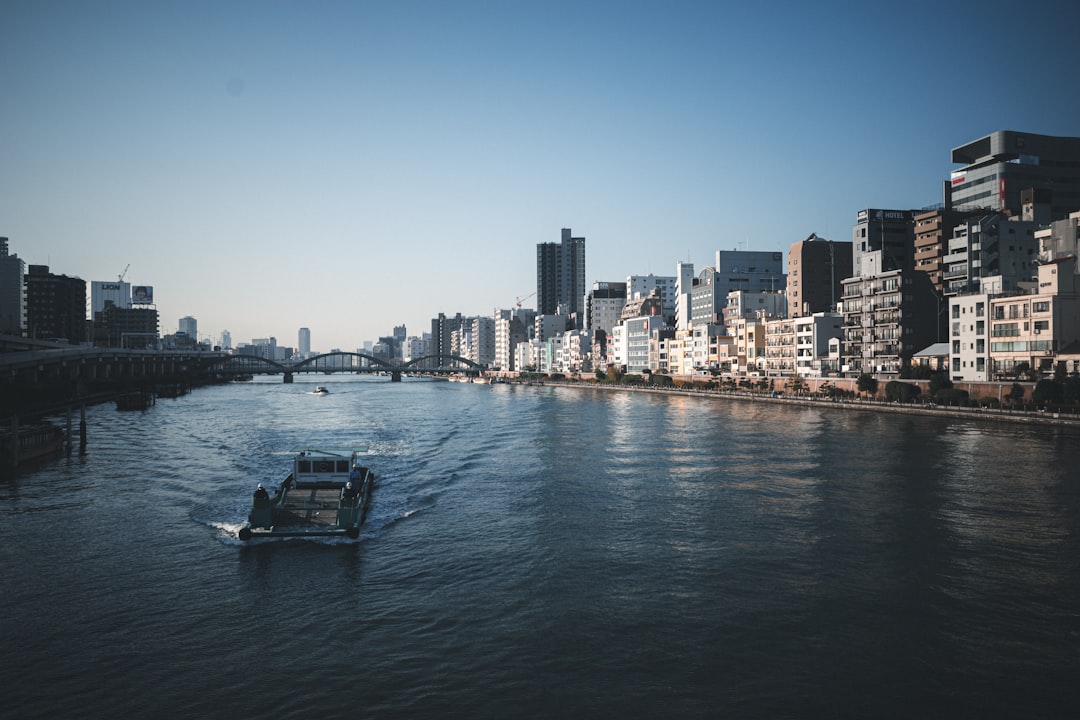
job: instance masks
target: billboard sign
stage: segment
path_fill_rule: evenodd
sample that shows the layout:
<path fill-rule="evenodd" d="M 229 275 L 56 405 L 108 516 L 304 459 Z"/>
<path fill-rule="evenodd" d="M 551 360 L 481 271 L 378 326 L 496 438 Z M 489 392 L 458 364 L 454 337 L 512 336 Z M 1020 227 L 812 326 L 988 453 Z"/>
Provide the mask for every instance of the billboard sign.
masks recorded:
<path fill-rule="evenodd" d="M 132 286 L 132 292 L 131 301 L 133 305 L 149 305 L 154 303 L 153 292 L 153 286 Z"/>

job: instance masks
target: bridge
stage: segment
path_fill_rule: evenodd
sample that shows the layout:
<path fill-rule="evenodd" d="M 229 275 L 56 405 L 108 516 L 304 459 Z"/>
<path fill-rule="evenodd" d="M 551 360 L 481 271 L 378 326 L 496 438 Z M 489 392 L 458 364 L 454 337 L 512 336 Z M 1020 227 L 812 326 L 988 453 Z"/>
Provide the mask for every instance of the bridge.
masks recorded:
<path fill-rule="evenodd" d="M 486 368 L 466 358 L 453 355 L 429 355 L 411 359 L 405 362 L 391 360 L 364 353 L 334 351 L 330 353 L 321 354 L 292 363 L 283 363 L 252 355 L 241 354 L 225 355 L 217 366 L 220 372 L 232 375 L 282 374 L 286 383 L 292 382 L 294 375 L 302 373 L 356 373 L 388 374 L 394 382 L 400 381 L 403 375 L 447 375 L 454 374 L 481 375 Z"/>
<path fill-rule="evenodd" d="M 198 386 L 259 374 L 280 374 L 288 384 L 299 373 L 366 373 L 388 375 L 392 381 L 400 381 L 403 375 L 443 376 L 453 374 L 480 375 L 486 368 L 468 359 L 452 355 L 431 355 L 400 362 L 363 353 L 335 352 L 322 354 L 294 362 L 279 362 L 253 355 L 193 350 L 139 350 L 75 346 L 35 341 L 9 336 L 0 336 L 0 421 L 21 414 L 49 414 L 75 405 L 92 404 L 115 398 L 118 394 L 135 391 L 152 392 L 163 386 Z"/>

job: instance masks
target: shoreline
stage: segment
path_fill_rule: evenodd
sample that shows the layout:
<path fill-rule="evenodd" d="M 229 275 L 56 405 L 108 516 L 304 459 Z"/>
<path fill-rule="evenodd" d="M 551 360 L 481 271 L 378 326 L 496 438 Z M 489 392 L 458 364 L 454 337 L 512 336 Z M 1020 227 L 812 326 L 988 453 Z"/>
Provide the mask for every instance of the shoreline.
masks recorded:
<path fill-rule="evenodd" d="M 546 380 L 523 384 L 615 391 L 625 391 L 700 397 L 748 402 L 763 402 L 833 409 L 949 417 L 985 421 L 1080 428 L 1080 415 L 1055 412 L 1026 411 L 977 407 L 971 408 L 950 407 L 946 406 L 904 405 L 882 401 L 855 399 L 838 399 L 778 396 L 737 391 L 649 387 L 589 382 L 574 382 Z"/>

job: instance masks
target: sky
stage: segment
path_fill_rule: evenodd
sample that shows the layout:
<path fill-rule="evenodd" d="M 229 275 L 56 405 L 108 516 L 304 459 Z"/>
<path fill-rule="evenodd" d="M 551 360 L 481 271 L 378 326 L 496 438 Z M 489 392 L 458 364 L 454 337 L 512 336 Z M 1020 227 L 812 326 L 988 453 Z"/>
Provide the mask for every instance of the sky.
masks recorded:
<path fill-rule="evenodd" d="M 227 329 L 234 344 L 268 336 L 295 347 L 299 327 L 311 328 L 312 350 L 355 349 L 405 324 L 409 336 L 425 333 L 437 314 L 488 315 L 536 292 L 536 243 L 560 241 L 562 227 L 586 238 L 586 282 L 620 281 L 631 275 L 674 275 L 677 261 L 712 266 L 717 249 L 785 251 L 811 234 L 847 242 L 860 208 L 916 209 L 940 202 L 953 148 L 999 130 L 1080 137 L 1080 65 L 1074 51 L 1080 4 L 1055 2 L 761 3 L 556 1 L 214 2 L 0 0 L 0 234 L 24 261 L 85 279 L 153 285 L 163 333 L 175 332 L 180 317 L 196 317 L 200 335 L 214 341 Z"/>

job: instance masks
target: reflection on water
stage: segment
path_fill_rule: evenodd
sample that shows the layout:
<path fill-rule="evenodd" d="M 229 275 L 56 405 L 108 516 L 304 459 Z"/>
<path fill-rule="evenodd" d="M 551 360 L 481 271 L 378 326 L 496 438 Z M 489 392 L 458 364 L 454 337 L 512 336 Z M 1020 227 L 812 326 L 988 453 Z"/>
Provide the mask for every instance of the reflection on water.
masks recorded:
<path fill-rule="evenodd" d="M 83 718 L 188 713 L 259 718 L 334 716 L 353 706 L 369 717 L 487 716 L 692 717 L 1065 717 L 1077 706 L 1080 497 L 1077 435 L 1067 431 L 657 394 L 314 376 L 286 385 L 275 379 L 199 390 L 135 414 L 98 406 L 88 413 L 90 452 L 0 482 L 0 568 L 11 579 L 0 624 L 7 647 L 0 671 L 22 679 L 6 696 L 6 708 L 17 717 L 50 717 L 77 705 Z M 293 447 L 368 445 L 378 479 L 370 513 L 358 542 L 327 539 L 242 543 L 235 538 L 255 483 L 281 480 Z M 319 679 L 319 691 L 297 695 L 290 679 L 299 665 Z M 325 398 L 309 394 L 315 383 L 331 388 Z"/>

